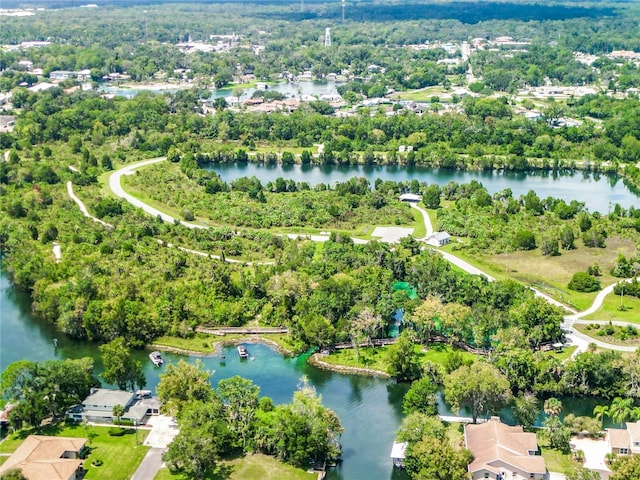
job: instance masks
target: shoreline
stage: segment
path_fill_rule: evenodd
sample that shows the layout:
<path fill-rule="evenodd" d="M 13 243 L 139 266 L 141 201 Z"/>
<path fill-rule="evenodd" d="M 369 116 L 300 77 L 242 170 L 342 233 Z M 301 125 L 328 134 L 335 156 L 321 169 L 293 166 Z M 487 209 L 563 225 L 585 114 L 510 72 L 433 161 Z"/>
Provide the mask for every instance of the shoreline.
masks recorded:
<path fill-rule="evenodd" d="M 273 340 L 256 335 L 257 336 L 253 336 L 228 339 L 220 339 L 212 342 L 213 350 L 212 352 L 203 352 L 164 345 L 156 344 L 152 343 L 147 346 L 148 348 L 155 349 L 162 351 L 184 355 L 206 357 L 212 357 L 218 355 L 220 347 L 226 346 L 237 345 L 241 343 L 258 343 L 266 345 L 272 348 L 277 352 L 284 356 L 294 356 L 294 352 L 282 346 Z"/>
<path fill-rule="evenodd" d="M 320 360 L 321 354 L 315 353 L 309 357 L 309 363 L 315 367 L 340 373 L 355 375 L 372 376 L 387 379 L 392 377 L 388 374 L 382 371 L 361 367 L 355 367 L 332 364 Z"/>
<path fill-rule="evenodd" d="M 151 344 L 147 347 L 159 350 L 184 355 L 203 357 L 211 357 L 219 355 L 218 349 L 223 346 L 236 345 L 243 343 L 258 343 L 266 345 L 272 348 L 278 353 L 284 356 L 294 356 L 293 352 L 283 347 L 273 340 L 258 336 L 253 337 L 246 337 L 214 341 L 212 344 L 215 351 L 207 353 L 178 348 L 165 345 Z M 318 368 L 344 374 L 367 376 L 371 376 L 386 379 L 392 378 L 389 374 L 378 370 L 361 367 L 355 367 L 333 364 L 325 362 L 320 359 L 321 354 L 315 353 L 308 358 L 308 363 Z"/>

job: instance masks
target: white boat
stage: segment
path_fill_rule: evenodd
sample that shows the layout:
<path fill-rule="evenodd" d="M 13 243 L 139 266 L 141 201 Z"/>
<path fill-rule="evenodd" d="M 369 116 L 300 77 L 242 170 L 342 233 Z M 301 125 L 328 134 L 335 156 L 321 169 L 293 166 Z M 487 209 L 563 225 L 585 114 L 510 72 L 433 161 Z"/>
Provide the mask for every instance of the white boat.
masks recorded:
<path fill-rule="evenodd" d="M 245 346 L 239 345 L 238 344 L 237 350 L 239 355 L 241 359 L 245 359 L 249 357 L 249 355 L 248 351 Z"/>
<path fill-rule="evenodd" d="M 163 364 L 163 360 L 161 355 L 159 351 L 154 351 L 149 354 L 149 357 L 155 366 L 159 366 Z"/>

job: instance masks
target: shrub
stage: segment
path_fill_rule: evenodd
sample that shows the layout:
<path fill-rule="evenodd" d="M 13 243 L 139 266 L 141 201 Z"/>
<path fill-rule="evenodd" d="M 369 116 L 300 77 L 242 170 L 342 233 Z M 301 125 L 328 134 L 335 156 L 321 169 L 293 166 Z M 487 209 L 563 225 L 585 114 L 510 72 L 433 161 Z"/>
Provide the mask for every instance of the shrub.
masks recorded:
<path fill-rule="evenodd" d="M 525 230 L 521 230 L 516 233 L 514 241 L 515 248 L 521 250 L 532 250 L 536 248 L 536 244 L 535 235 L 530 231 Z"/>
<path fill-rule="evenodd" d="M 578 272 L 573 275 L 571 280 L 568 285 L 569 289 L 581 292 L 593 292 L 598 290 L 601 288 L 600 281 L 596 278 L 592 276 L 585 272 Z"/>
<path fill-rule="evenodd" d="M 108 435 L 111 436 L 123 436 L 125 433 L 125 429 L 121 428 L 110 428 L 108 431 Z"/>

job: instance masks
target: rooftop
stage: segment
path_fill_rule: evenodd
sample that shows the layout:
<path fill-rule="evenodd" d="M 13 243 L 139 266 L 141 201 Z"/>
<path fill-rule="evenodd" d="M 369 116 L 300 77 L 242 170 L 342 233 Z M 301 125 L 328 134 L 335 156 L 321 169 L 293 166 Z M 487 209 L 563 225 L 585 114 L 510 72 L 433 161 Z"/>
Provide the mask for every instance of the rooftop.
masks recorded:
<path fill-rule="evenodd" d="M 55 437 L 30 435 L 24 441 L 0 468 L 0 473 L 13 468 L 20 468 L 26 478 L 33 479 L 62 480 L 68 480 L 75 477 L 75 473 L 82 463 L 81 459 L 71 458 L 61 458 L 68 452 L 81 452 L 87 440 L 83 438 Z"/>
<path fill-rule="evenodd" d="M 92 392 L 82 403 L 85 407 L 89 408 L 94 405 L 110 407 L 117 405 L 127 406 L 133 398 L 134 394 L 126 391 L 106 389 L 98 388 L 100 389 L 94 389 Z"/>
<path fill-rule="evenodd" d="M 490 421 L 480 424 L 471 424 L 465 425 L 465 440 L 466 446 L 474 455 L 474 460 L 469 466 L 469 471 L 473 472 L 484 469 L 498 473 L 504 464 L 510 465 L 521 470 L 532 473 L 543 474 L 547 471 L 544 458 L 535 454 L 538 448 L 535 434 L 524 432 L 521 426 L 507 426 L 494 416 Z"/>

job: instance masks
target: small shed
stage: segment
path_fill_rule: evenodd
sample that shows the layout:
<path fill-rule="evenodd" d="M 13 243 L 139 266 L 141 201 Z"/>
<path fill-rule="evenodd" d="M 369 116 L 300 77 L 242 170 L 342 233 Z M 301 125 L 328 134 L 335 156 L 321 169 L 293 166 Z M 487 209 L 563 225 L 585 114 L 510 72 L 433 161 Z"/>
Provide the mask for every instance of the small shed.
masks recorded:
<path fill-rule="evenodd" d="M 434 233 L 427 237 L 426 243 L 433 246 L 439 247 L 450 243 L 450 236 L 447 232 L 439 231 Z"/>
<path fill-rule="evenodd" d="M 421 195 L 410 193 L 405 193 L 401 195 L 400 194 L 399 199 L 400 201 L 412 203 L 419 203 L 422 199 Z"/>
<path fill-rule="evenodd" d="M 404 463 L 406 451 L 409 442 L 394 442 L 392 447 L 391 456 L 393 462 L 395 467 L 401 468 L 405 467 Z"/>

